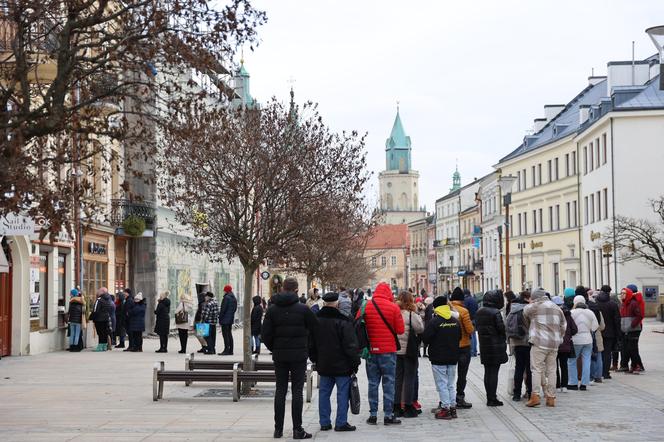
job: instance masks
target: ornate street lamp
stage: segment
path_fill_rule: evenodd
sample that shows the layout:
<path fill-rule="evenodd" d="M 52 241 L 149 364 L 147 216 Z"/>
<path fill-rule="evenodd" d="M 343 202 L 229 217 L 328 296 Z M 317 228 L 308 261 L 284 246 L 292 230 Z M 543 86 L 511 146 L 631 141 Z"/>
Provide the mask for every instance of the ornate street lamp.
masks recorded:
<path fill-rule="evenodd" d="M 657 49 L 659 53 L 660 65 L 660 90 L 664 90 L 664 24 L 659 26 L 651 27 L 645 31 L 650 37 Z"/>
<path fill-rule="evenodd" d="M 497 179 L 503 196 L 503 203 L 505 207 L 505 239 L 506 243 L 505 252 L 506 259 L 505 266 L 505 271 L 506 279 L 505 290 L 510 290 L 511 285 L 509 267 L 510 258 L 509 253 L 510 227 L 509 216 L 509 206 L 511 203 L 511 198 L 512 188 L 517 177 L 510 175 L 506 176 L 502 176 Z"/>

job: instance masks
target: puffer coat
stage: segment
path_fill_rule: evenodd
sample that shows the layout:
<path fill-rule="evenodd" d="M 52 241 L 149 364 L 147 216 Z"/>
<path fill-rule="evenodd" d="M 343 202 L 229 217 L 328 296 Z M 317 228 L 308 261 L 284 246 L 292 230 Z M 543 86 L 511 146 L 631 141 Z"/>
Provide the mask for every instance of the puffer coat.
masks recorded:
<path fill-rule="evenodd" d="M 483 300 L 483 305 L 478 311 L 475 318 L 477 332 L 479 337 L 480 353 L 481 363 L 485 365 L 499 365 L 508 362 L 505 325 L 501 314 L 501 310 L 504 305 L 504 298 L 501 290 L 492 290 L 485 294 Z"/>

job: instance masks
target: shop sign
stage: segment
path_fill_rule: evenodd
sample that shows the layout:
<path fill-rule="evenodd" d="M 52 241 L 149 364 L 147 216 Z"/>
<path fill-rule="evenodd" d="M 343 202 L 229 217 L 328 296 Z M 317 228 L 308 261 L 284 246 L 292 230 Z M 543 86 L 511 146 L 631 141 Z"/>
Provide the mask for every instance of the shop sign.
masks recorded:
<path fill-rule="evenodd" d="M 107 250 L 106 249 L 106 245 L 98 243 L 97 243 L 92 242 L 88 243 L 88 250 L 90 254 L 101 255 L 105 255 Z"/>
<path fill-rule="evenodd" d="M 601 238 L 601 234 L 602 233 L 598 232 L 591 231 L 590 234 L 590 240 L 593 241 L 597 240 Z"/>
<path fill-rule="evenodd" d="M 35 221 L 31 218 L 11 213 L 10 213 L 5 216 L 0 218 L 0 235 L 10 236 L 33 235 L 35 230 Z"/>
<path fill-rule="evenodd" d="M 541 241 L 537 242 L 533 241 L 532 240 L 530 245 L 532 250 L 533 249 L 539 248 L 543 247 L 543 242 Z"/>

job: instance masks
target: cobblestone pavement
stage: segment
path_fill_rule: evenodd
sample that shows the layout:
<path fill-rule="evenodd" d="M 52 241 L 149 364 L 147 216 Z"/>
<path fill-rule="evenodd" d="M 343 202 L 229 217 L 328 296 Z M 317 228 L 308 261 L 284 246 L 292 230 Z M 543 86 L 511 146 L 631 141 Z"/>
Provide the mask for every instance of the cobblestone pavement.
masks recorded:
<path fill-rule="evenodd" d="M 166 383 L 164 391 L 164 400 L 152 402 L 152 367 L 155 361 L 165 360 L 167 369 L 182 369 L 184 357 L 177 352 L 176 339 L 171 339 L 169 354 L 155 354 L 157 339 L 145 340 L 145 353 L 124 353 L 118 350 L 104 353 L 85 352 L 72 354 L 61 352 L 28 357 L 11 357 L 0 359 L 0 441 L 58 441 L 69 440 L 158 441 L 271 440 L 273 424 L 271 386 L 266 384 L 261 390 L 267 397 L 247 397 L 235 404 L 228 395 L 228 385 L 216 384 L 184 386 L 179 383 Z M 526 409 L 524 402 L 514 403 L 505 392 L 507 366 L 502 366 L 499 393 L 506 405 L 499 408 L 486 408 L 482 379 L 482 368 L 477 357 L 472 360 L 466 396 L 474 405 L 471 410 L 460 410 L 456 421 L 438 421 L 427 411 L 438 402 L 428 360 L 420 359 L 420 399 L 426 411 L 417 419 L 404 419 L 401 427 L 367 426 L 366 377 L 362 368 L 359 373 L 363 401 L 361 414 L 349 418 L 359 429 L 354 433 L 319 432 L 316 391 L 311 404 L 305 404 L 304 424 L 317 440 L 371 441 L 396 440 L 412 441 L 427 440 L 570 440 L 664 440 L 664 335 L 652 331 L 664 329 L 664 324 L 648 321 L 641 340 L 641 352 L 648 371 L 641 375 L 615 374 L 613 379 L 584 391 L 559 394 L 557 408 Z M 285 436 L 291 436 L 287 406 Z M 198 346 L 193 338 L 189 340 L 190 350 L 197 350 Z M 219 397 L 199 397 L 217 393 Z"/>

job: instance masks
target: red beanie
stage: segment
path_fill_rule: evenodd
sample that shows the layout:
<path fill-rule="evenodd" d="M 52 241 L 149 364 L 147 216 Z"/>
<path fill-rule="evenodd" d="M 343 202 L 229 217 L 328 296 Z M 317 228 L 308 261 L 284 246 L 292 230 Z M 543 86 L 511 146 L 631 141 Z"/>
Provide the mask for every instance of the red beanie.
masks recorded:
<path fill-rule="evenodd" d="M 223 291 L 227 293 L 228 292 L 232 292 L 232 288 L 231 285 L 226 285 L 223 290 Z"/>

